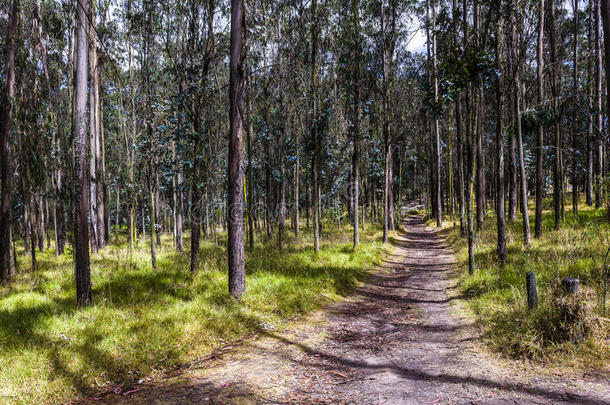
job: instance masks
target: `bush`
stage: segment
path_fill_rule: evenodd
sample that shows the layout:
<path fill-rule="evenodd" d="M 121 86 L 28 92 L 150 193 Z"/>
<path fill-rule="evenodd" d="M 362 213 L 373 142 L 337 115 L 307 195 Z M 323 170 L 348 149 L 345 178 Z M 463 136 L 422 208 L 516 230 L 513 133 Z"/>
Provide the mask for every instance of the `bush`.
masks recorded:
<path fill-rule="evenodd" d="M 593 290 L 587 287 L 581 287 L 577 293 L 570 295 L 565 294 L 560 286 L 554 290 L 552 302 L 554 315 L 551 320 L 552 326 L 552 332 L 549 337 L 551 341 L 559 343 L 566 342 L 579 343 L 591 336 L 596 329 L 594 326 L 598 321 L 593 312 L 592 303 L 595 302 L 595 294 Z"/>

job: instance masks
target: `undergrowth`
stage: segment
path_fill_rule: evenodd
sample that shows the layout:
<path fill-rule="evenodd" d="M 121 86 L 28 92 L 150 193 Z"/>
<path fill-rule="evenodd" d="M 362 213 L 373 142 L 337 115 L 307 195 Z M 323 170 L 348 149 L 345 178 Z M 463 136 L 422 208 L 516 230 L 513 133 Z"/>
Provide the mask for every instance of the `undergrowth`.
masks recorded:
<path fill-rule="evenodd" d="M 610 363 L 610 323 L 607 310 L 603 310 L 603 260 L 608 247 L 610 228 L 604 211 L 586 207 L 582 203 L 578 219 L 573 218 L 570 207 L 566 207 L 565 219 L 559 230 L 553 230 L 553 212 L 545 211 L 543 217 L 544 231 L 540 239 L 534 239 L 534 216 L 530 206 L 530 220 L 532 235 L 531 245 L 526 249 L 523 245 L 523 225 L 520 212 L 517 221 L 507 224 L 507 260 L 503 268 L 499 266 L 496 251 L 497 238 L 496 219 L 489 211 L 482 230 L 478 233 L 475 254 L 476 271 L 473 276 L 468 275 L 467 240 L 460 237 L 459 218 L 455 227 L 452 220 L 445 224 L 443 231 L 455 247 L 460 271 L 460 290 L 482 329 L 485 342 L 493 349 L 509 357 L 534 359 L 557 365 L 580 367 L 607 368 Z M 566 310 L 565 303 L 557 292 L 561 281 L 565 277 L 579 278 L 582 292 L 578 298 L 581 302 L 575 308 L 579 311 L 586 311 L 587 318 L 580 321 L 583 325 L 573 327 L 583 329 L 579 333 L 582 339 L 574 339 L 564 319 Z M 534 272 L 537 279 L 539 306 L 538 310 L 527 310 L 526 272 Z"/>
<path fill-rule="evenodd" d="M 241 302 L 234 301 L 227 293 L 226 236 L 220 235 L 217 245 L 210 241 L 203 241 L 201 248 L 202 269 L 194 279 L 189 272 L 189 251 L 179 252 L 172 247 L 171 235 L 165 235 L 157 250 L 158 270 L 153 270 L 150 264 L 149 239 L 141 240 L 131 256 L 124 236 L 91 258 L 91 267 L 94 305 L 76 310 L 72 256 L 70 251 L 56 260 L 53 247 L 36 254 L 38 265 L 35 271 L 30 270 L 30 259 L 18 245 L 19 275 L 0 288 L 0 403 L 27 403 L 60 402 L 94 390 L 103 390 L 128 380 L 141 378 L 153 371 L 188 361 L 232 340 L 272 325 L 279 327 L 288 318 L 311 311 L 349 292 L 383 252 L 379 228 L 370 226 L 361 235 L 361 246 L 354 252 L 351 246 L 351 234 L 348 229 L 329 226 L 325 230 L 319 255 L 313 253 L 311 232 L 305 229 L 299 238 L 287 237 L 281 254 L 275 242 L 257 243 L 252 251 L 246 251 L 247 293 Z"/>

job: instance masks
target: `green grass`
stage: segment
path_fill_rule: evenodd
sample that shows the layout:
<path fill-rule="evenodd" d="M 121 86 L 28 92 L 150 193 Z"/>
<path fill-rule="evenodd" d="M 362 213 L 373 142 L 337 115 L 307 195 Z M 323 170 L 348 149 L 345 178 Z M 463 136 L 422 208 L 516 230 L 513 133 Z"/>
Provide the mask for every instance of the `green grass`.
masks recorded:
<path fill-rule="evenodd" d="M 153 371 L 191 360 L 229 341 L 259 330 L 263 322 L 281 326 L 287 319 L 313 310 L 349 292 L 384 252 L 378 228 L 369 227 L 361 237 L 362 243 L 357 251 L 352 251 L 350 231 L 329 225 L 325 230 L 319 256 L 313 254 L 311 235 L 306 229 L 300 238 L 288 237 L 280 254 L 275 243 L 257 243 L 253 251 L 246 252 L 247 294 L 241 302 L 234 301 L 227 293 L 225 235 L 220 235 L 218 247 L 209 241 L 202 242 L 201 253 L 204 269 L 193 279 L 189 272 L 189 252 L 176 252 L 171 245 L 171 236 L 165 236 L 158 252 L 158 270 L 150 268 L 149 239 L 141 240 L 132 257 L 124 241 L 118 246 L 114 243 L 91 258 L 91 266 L 94 306 L 76 310 L 72 257 L 69 251 L 57 260 L 52 249 L 36 253 L 38 269 L 30 271 L 30 258 L 18 247 L 20 273 L 10 282 L 0 287 L 0 403 L 28 403 L 61 402 L 82 394 L 107 389 L 124 381 L 141 378 Z"/>
<path fill-rule="evenodd" d="M 587 207 L 582 203 L 579 219 L 574 219 L 570 207 L 566 207 L 565 219 L 559 230 L 553 230 L 554 218 L 552 211 L 545 211 L 543 215 L 543 237 L 534 240 L 534 215 L 530 212 L 532 240 L 529 248 L 523 248 L 523 224 L 519 214 L 518 220 L 507 224 L 507 260 L 504 267 L 499 266 L 496 253 L 497 233 L 495 216 L 490 214 L 478 236 L 475 252 L 476 273 L 472 276 L 467 275 L 467 241 L 459 236 L 459 225 L 453 230 L 453 221 L 443 230 L 456 248 L 460 274 L 460 288 L 483 331 L 484 340 L 493 349 L 510 357 L 538 359 L 556 365 L 604 368 L 610 364 L 609 323 L 602 309 L 601 294 L 602 279 L 601 266 L 610 238 L 610 227 L 605 216 L 605 211 Z M 597 325 L 595 332 L 583 342 L 577 344 L 558 339 L 557 309 L 553 302 L 553 294 L 563 277 L 579 277 L 583 290 L 591 292 L 590 302 Z M 539 310 L 529 311 L 526 304 L 525 277 L 530 270 L 536 274 L 539 299 Z"/>

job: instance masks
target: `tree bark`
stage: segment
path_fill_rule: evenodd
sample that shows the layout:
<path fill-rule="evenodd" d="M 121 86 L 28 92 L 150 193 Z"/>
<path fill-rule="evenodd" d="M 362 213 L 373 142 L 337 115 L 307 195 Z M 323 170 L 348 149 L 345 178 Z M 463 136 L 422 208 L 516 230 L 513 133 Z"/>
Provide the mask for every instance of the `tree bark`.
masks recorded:
<path fill-rule="evenodd" d="M 74 254 L 77 306 L 83 306 L 90 305 L 92 301 L 91 293 L 90 274 L 89 251 L 88 219 L 89 199 L 87 187 L 87 138 L 86 119 L 87 75 L 87 60 L 88 44 L 87 31 L 88 21 L 86 13 L 88 9 L 88 0 L 79 0 L 76 7 L 77 19 L 77 30 L 76 69 L 74 85 L 74 111 L 73 115 L 74 153 L 74 185 L 73 204 L 75 217 L 74 222 Z"/>
<path fill-rule="evenodd" d="M 539 114 L 536 142 L 536 195 L 535 218 L 535 238 L 540 238 L 542 235 L 542 217 L 544 186 L 543 169 L 543 149 L 544 145 L 543 130 L 543 126 L 541 114 Z M 543 93 L 543 48 L 544 26 L 544 0 L 539 0 L 539 21 L 537 47 L 537 91 L 538 111 L 542 111 L 544 106 Z"/>
<path fill-rule="evenodd" d="M 199 268 L 199 252 L 201 228 L 201 217 L 203 214 L 203 202 L 200 184 L 202 162 L 198 156 L 201 154 L 201 146 L 203 134 L 201 133 L 202 129 L 199 116 L 197 115 L 194 124 L 194 130 L 197 131 L 195 145 L 195 156 L 193 175 L 191 183 L 192 192 L 191 195 L 191 212 L 190 216 L 191 226 L 191 238 L 190 261 L 190 270 L 193 275 L 197 275 Z M 205 203 L 207 206 L 207 199 Z"/>
<path fill-rule="evenodd" d="M 586 203 L 589 207 L 593 205 L 594 164 L 593 154 L 594 132 L 594 116 L 593 112 L 594 84 L 594 68 L 595 64 L 594 58 L 588 58 L 588 105 L 590 113 L 588 116 L 588 128 L 586 140 L 587 155 L 586 186 Z M 588 44 L 590 49 L 595 49 L 594 40 L 594 14 L 596 7 L 594 7 L 594 2 L 589 1 L 589 6 Z"/>
<path fill-rule="evenodd" d="M 600 0 L 602 4 L 601 3 L 602 18 L 604 34 L 604 43 L 605 59 L 607 64 L 610 63 L 610 7 L 609 0 Z M 610 109 L 610 81 L 607 76 L 606 81 L 606 107 Z M 601 199 L 604 195 L 604 191 L 603 178 L 602 179 L 600 187 Z M 600 135 L 600 150 L 604 151 L 603 150 L 603 141 Z M 603 169 L 600 170 L 603 177 Z M 603 168 L 603 164 L 599 166 Z M 600 161 L 601 159 L 601 154 L 600 155 Z"/>
<path fill-rule="evenodd" d="M 529 247 L 531 236 L 530 229 L 528 199 L 528 188 L 527 175 L 525 167 L 525 161 L 521 117 L 521 92 L 520 71 L 521 61 L 519 57 L 519 48 L 516 19 L 515 13 L 519 6 L 519 0 L 513 0 L 513 5 L 511 15 L 512 37 L 512 48 L 513 76 L 512 101 L 514 133 L 514 137 L 516 137 L 519 162 L 521 202 L 521 210 L 523 221 L 524 245 Z"/>
<path fill-rule="evenodd" d="M 311 136 L 313 145 L 312 154 L 312 187 L 314 250 L 317 255 L 319 253 L 320 225 L 320 209 L 319 180 L 320 164 L 319 155 L 321 152 L 321 148 L 318 130 L 318 71 L 317 61 L 318 57 L 318 27 L 317 0 L 312 0 L 311 7 L 312 18 L 311 33 L 312 40 L 311 59 L 311 109 L 312 113 L 311 130 Z"/>
<path fill-rule="evenodd" d="M 97 45 L 95 29 L 95 0 L 89 0 L 89 13 L 88 17 L 91 18 L 88 28 L 90 41 L 89 42 L 89 81 L 90 85 L 89 98 L 89 189 L 90 216 L 91 220 L 90 244 L 92 252 L 97 252 L 101 247 L 99 223 L 98 222 L 98 202 L 97 198 L 98 180 L 97 178 L 98 172 L 97 166 L 99 145 L 98 120 L 98 99 L 97 50 Z"/>
<path fill-rule="evenodd" d="M 559 63 L 557 53 L 557 42 L 555 26 L 555 0 L 548 0 L 549 12 L 549 36 L 551 51 L 550 50 L 551 66 L 551 88 L 553 101 L 552 104 L 553 108 L 554 150 L 555 160 L 554 160 L 553 183 L 554 221 L 555 230 L 559 228 L 562 217 L 562 208 L 563 180 L 561 162 L 562 158 L 561 147 L 561 133 L 560 124 L 561 118 L 559 106 L 560 84 Z"/>
<path fill-rule="evenodd" d="M 462 237 L 467 237 L 467 228 L 465 208 L 464 172 L 465 160 L 465 149 L 463 144 L 464 134 L 462 111 L 462 94 L 457 96 L 455 104 L 456 137 L 457 143 L 456 145 L 458 184 L 460 227 L 460 233 Z M 456 56 L 459 51 L 458 26 L 458 22 L 460 22 L 460 14 L 458 7 L 457 0 L 452 0 L 452 15 L 454 20 L 453 31 L 453 40 Z M 417 176 L 416 170 L 417 166 L 415 161 L 414 180 Z"/>
<path fill-rule="evenodd" d="M 603 163 L 604 159 L 603 152 L 603 124 L 602 101 L 602 85 L 603 81 L 602 74 L 603 69 L 601 40 L 602 36 L 602 19 L 606 19 L 606 14 L 602 18 L 601 7 L 602 3 L 607 8 L 606 0 L 596 0 L 595 33 L 596 77 L 596 92 L 595 96 L 596 100 L 597 117 L 597 121 L 595 129 L 595 138 L 597 153 L 595 176 L 595 204 L 596 208 L 602 207 L 603 197 Z"/>
<path fill-rule="evenodd" d="M 485 216 L 486 204 L 485 164 L 483 149 L 483 131 L 484 109 L 484 101 L 483 86 L 481 83 L 477 89 L 478 94 L 477 97 L 478 101 L 476 105 L 476 113 L 477 117 L 475 130 L 476 132 L 476 180 L 475 184 L 476 190 L 476 211 L 477 233 L 483 229 Z M 476 5 L 474 11 L 474 20 L 476 40 L 476 46 L 481 47 L 481 15 L 480 6 Z"/>
<path fill-rule="evenodd" d="M 500 264 L 502 267 L 506 259 L 506 234 L 505 211 L 504 174 L 504 131 L 503 108 L 504 100 L 503 83 L 502 79 L 503 75 L 503 50 L 502 46 L 503 36 L 503 25 L 502 8 L 503 4 L 502 0 L 496 0 L 497 15 L 496 28 L 496 67 L 499 73 L 496 82 L 496 144 L 497 178 L 496 185 L 497 189 L 496 193 L 497 219 L 497 251 Z"/>
<path fill-rule="evenodd" d="M 15 88 L 15 52 L 19 13 L 19 0 L 12 0 L 11 5 L 8 24 L 6 58 L 5 65 L 6 79 L 4 91 L 2 97 L 2 121 L 0 125 L 0 281 L 6 280 L 10 277 L 11 269 L 10 259 L 11 195 L 12 182 L 11 169 L 11 138 L 13 114 L 15 106 L 14 94 Z"/>
<path fill-rule="evenodd" d="M 577 152 L 578 146 L 577 142 L 578 140 L 577 127 L 572 127 L 572 155 L 571 159 L 572 163 L 572 194 L 573 216 L 578 219 L 579 211 L 579 200 L 578 188 L 579 184 L 578 167 L 578 156 Z M 578 0 L 574 0 L 573 20 L 574 22 L 573 32 L 574 36 L 573 53 L 573 94 L 575 102 L 578 102 L 579 98 L 578 83 L 578 50 L 579 6 Z"/>
<path fill-rule="evenodd" d="M 149 178 L 150 186 L 150 217 L 151 221 L 150 230 L 150 240 L 151 260 L 151 264 L 153 269 L 157 269 L 157 263 L 155 245 L 155 239 L 156 217 L 156 205 L 155 198 L 156 194 L 154 185 L 155 183 L 154 175 L 152 173 L 153 169 L 150 167 L 150 174 Z"/>
<path fill-rule="evenodd" d="M 244 128 L 243 123 L 244 99 L 243 60 L 243 43 L 244 37 L 245 15 L 243 0 L 232 0 L 231 11 L 230 69 L 230 88 L 229 92 L 230 106 L 230 129 L 228 157 L 228 198 L 227 202 L 228 212 L 228 257 L 229 279 L 229 291 L 231 295 L 238 299 L 245 294 L 245 258 L 243 238 L 243 182 L 244 178 L 243 167 L 243 136 Z"/>
<path fill-rule="evenodd" d="M 252 141 L 253 127 L 250 92 L 247 92 L 247 122 L 248 128 L 246 133 L 247 139 L 247 152 L 248 156 L 247 175 L 247 195 L 248 229 L 249 235 L 248 239 L 250 251 L 254 248 L 254 240 L 253 217 L 255 215 L 254 204 L 253 184 L 252 167 L 252 161 L 253 157 L 252 155 L 253 149 Z M 247 83 L 250 85 L 250 78 Z M 298 161 L 298 154 L 297 156 L 297 163 Z"/>
<path fill-rule="evenodd" d="M 353 146 L 352 161 L 352 181 L 349 194 L 351 201 L 353 213 L 352 217 L 353 221 L 353 249 L 357 249 L 359 242 L 359 186 L 360 182 L 359 163 L 359 143 L 360 121 L 360 69 L 361 49 L 360 30 L 359 7 L 359 0 L 352 0 L 352 10 L 354 43 L 352 67 L 353 71 L 352 120 L 352 142 Z"/>
<path fill-rule="evenodd" d="M 441 176 L 441 157 L 440 138 L 439 119 L 435 115 L 434 122 L 434 157 L 435 171 L 434 171 L 436 180 L 435 183 L 435 202 L 436 206 L 435 210 L 436 214 L 436 221 L 437 227 L 442 227 L 442 210 L 441 203 L 442 199 L 441 190 L 442 185 Z M 437 62 L 436 25 L 436 8 L 434 2 L 432 5 L 432 61 L 434 92 L 434 100 L 435 106 L 438 102 L 439 88 L 437 70 Z"/>

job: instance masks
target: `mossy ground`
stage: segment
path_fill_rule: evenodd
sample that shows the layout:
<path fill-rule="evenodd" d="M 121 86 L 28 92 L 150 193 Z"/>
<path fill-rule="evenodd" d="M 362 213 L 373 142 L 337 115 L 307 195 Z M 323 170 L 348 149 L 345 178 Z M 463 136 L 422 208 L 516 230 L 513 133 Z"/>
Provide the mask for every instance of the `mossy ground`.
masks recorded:
<path fill-rule="evenodd" d="M 149 239 L 141 240 L 131 256 L 124 235 L 91 258 L 91 267 L 94 305 L 83 309 L 76 309 L 72 256 L 70 251 L 56 260 L 53 247 L 37 253 L 38 267 L 33 272 L 22 246 L 18 246 L 19 275 L 0 288 L 0 403 L 19 403 L 61 402 L 83 393 L 106 389 L 127 380 L 147 375 L 153 371 L 191 360 L 229 341 L 259 330 L 263 324 L 280 326 L 286 319 L 311 311 L 349 292 L 384 251 L 379 228 L 370 226 L 361 234 L 361 246 L 354 252 L 351 245 L 351 229 L 348 225 L 341 228 L 329 224 L 324 230 L 319 256 L 313 253 L 311 231 L 305 228 L 297 239 L 289 231 L 282 252 L 278 251 L 276 242 L 256 243 L 254 249 L 246 252 L 247 293 L 241 302 L 234 301 L 227 292 L 225 235 L 220 234 L 218 244 L 205 240 L 201 247 L 202 270 L 194 277 L 189 273 L 189 251 L 177 252 L 172 246 L 171 235 L 165 235 L 158 250 L 158 270 L 153 270 L 150 264 Z"/>

